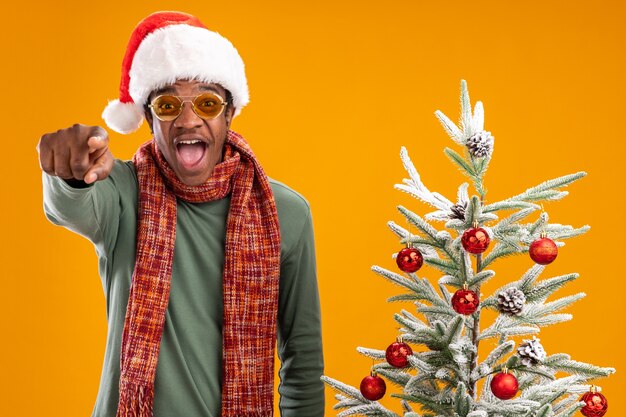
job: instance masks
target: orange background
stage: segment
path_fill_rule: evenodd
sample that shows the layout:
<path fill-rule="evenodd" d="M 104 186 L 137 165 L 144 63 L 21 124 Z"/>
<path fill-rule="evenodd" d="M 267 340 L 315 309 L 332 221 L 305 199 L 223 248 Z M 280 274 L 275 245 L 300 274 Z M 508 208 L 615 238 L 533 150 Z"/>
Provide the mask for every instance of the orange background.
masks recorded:
<path fill-rule="evenodd" d="M 398 155 L 404 144 L 428 187 L 453 199 L 462 177 L 441 152 L 444 146 L 454 146 L 432 114 L 437 108 L 457 120 L 459 79 L 467 79 L 472 99 L 485 102 L 487 128 L 496 136 L 495 155 L 486 179 L 490 202 L 506 198 L 542 181 L 583 169 L 590 175 L 569 188 L 569 198 L 546 206 L 553 222 L 593 226 L 587 235 L 569 241 L 543 278 L 578 271 L 582 278 L 560 291 L 561 296 L 585 290 L 589 296 L 573 306 L 574 321 L 543 329 L 540 337 L 548 353 L 567 352 L 576 359 L 618 368 L 618 374 L 600 382 L 610 402 L 609 416 L 624 416 L 626 407 L 621 399 L 626 374 L 623 265 L 624 217 L 626 213 L 623 129 L 626 63 L 626 8 L 621 1 L 459 1 L 309 2 L 113 1 L 15 2 L 3 9 L 3 155 L 0 171 L 3 191 L 1 269 L 0 416 L 85 416 L 91 413 L 98 387 L 105 344 L 105 304 L 93 249 L 87 240 L 48 223 L 43 216 L 40 173 L 35 146 L 40 135 L 78 122 L 97 125 L 106 100 L 116 96 L 121 61 L 129 34 L 138 21 L 152 11 L 182 7 L 231 40 L 246 62 L 252 101 L 232 126 L 249 140 L 269 175 L 304 193 L 313 207 L 323 319 L 326 374 L 357 386 L 372 363 L 355 352 L 356 345 L 384 349 L 396 335 L 393 313 L 411 304 L 388 304 L 384 300 L 400 291 L 368 270 L 372 264 L 393 268 L 392 254 L 401 247 L 386 226 L 387 220 L 403 221 L 394 206 L 402 204 L 423 215 L 429 208 L 392 188 L 405 177 Z M 531 264 L 525 256 L 495 263 L 497 277 L 483 289 L 484 294 L 517 277 Z M 129 159 L 138 145 L 149 137 L 147 127 L 129 137 L 111 134 L 111 148 L 118 158 Z M 327 389 L 327 415 L 332 416 L 333 393 Z M 438 278 L 433 269 L 423 268 L 425 277 Z M 396 400 L 385 402 L 397 410 Z"/>

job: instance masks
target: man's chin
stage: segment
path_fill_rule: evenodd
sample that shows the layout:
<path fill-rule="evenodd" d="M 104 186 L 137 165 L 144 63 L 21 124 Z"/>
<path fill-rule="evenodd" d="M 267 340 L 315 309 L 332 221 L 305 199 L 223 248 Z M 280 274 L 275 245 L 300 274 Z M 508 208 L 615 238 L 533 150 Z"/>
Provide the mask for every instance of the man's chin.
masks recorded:
<path fill-rule="evenodd" d="M 178 179 L 186 185 L 193 186 L 197 186 L 205 183 L 210 177 L 211 173 L 205 170 L 204 172 L 195 173 L 189 172 L 181 172 L 177 173 Z"/>

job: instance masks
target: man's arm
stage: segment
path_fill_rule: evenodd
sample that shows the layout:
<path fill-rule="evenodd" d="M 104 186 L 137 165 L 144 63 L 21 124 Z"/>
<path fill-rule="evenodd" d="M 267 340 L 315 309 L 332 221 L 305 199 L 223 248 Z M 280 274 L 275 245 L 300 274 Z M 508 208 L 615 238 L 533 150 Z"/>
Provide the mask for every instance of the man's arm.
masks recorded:
<path fill-rule="evenodd" d="M 279 391 L 281 397 L 279 405 L 282 417 L 322 417 L 324 413 L 324 385 L 319 379 L 323 372 L 323 355 L 322 351 L 320 306 L 317 282 L 314 241 L 312 221 L 310 211 L 298 241 L 286 256 L 281 265 L 281 286 L 279 304 L 278 354 L 282 364 L 279 374 L 281 380 Z"/>
<path fill-rule="evenodd" d="M 119 193 L 113 181 L 109 179 L 84 187 L 69 185 L 66 180 L 44 173 L 42 175 L 44 213 L 48 220 L 56 225 L 62 226 L 85 237 L 93 243 L 99 251 L 112 247 L 117 237 L 117 231 L 119 223 L 120 211 Z"/>

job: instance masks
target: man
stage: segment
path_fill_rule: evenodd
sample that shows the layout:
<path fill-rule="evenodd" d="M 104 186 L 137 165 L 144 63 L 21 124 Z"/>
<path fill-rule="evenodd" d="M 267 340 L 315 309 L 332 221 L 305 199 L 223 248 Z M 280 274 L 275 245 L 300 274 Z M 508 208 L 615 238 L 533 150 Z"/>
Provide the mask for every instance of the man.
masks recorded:
<path fill-rule="evenodd" d="M 284 185 L 267 177 L 243 137 L 229 129 L 232 120 L 249 101 L 243 62 L 228 40 L 206 29 L 196 17 L 176 12 L 156 12 L 140 22 L 133 32 L 123 62 L 120 99 L 110 102 L 102 115 L 109 127 L 122 134 L 137 130 L 145 116 L 154 137 L 139 148 L 132 161 L 115 160 L 107 147 L 108 136 L 104 128 L 76 125 L 41 137 L 38 148 L 44 187 L 44 209 L 48 219 L 90 239 L 95 246 L 107 304 L 108 332 L 104 368 L 93 416 L 271 417 L 273 408 L 274 349 L 277 338 L 280 361 L 280 406 L 282 417 L 323 416 L 322 355 L 319 305 L 310 209 L 305 199 Z"/>

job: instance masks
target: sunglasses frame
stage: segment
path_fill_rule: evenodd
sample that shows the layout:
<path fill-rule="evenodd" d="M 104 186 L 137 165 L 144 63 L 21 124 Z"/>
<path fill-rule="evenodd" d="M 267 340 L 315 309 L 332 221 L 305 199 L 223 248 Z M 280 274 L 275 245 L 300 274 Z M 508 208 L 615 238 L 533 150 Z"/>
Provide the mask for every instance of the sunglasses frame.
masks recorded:
<path fill-rule="evenodd" d="M 190 102 L 193 110 L 195 114 L 199 117 L 204 120 L 211 120 L 215 119 L 220 116 L 223 112 L 227 104 L 225 100 L 219 94 L 212 92 L 205 92 L 195 96 L 180 96 L 168 94 L 163 94 L 156 97 L 151 102 L 148 106 L 156 118 L 162 121 L 173 121 L 177 119 L 182 113 L 184 106 L 185 102 Z M 194 102 L 200 97 L 206 95 L 212 95 L 216 97 L 220 100 L 221 110 L 213 117 L 206 117 L 200 114 L 197 109 Z M 177 99 L 180 103 L 178 114 L 172 118 L 169 116 L 165 118 L 160 117 L 157 113 L 154 108 L 154 103 L 162 97 L 173 97 Z"/>

